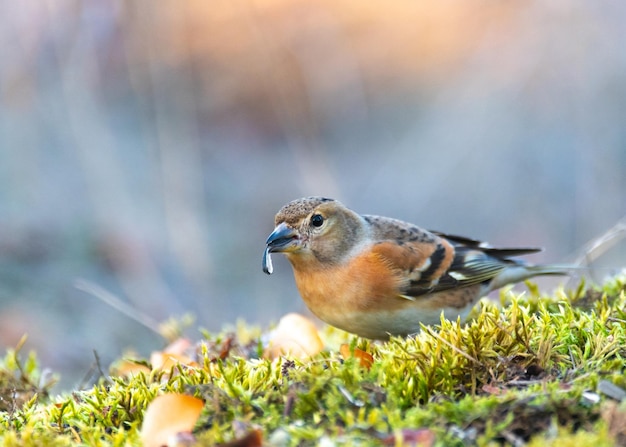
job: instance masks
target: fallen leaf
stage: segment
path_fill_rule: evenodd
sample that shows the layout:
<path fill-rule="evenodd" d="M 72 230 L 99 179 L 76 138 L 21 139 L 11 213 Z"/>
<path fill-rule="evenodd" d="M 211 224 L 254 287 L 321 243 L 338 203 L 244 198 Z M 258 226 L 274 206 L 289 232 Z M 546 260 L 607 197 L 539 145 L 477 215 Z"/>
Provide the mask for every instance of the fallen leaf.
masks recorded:
<path fill-rule="evenodd" d="M 435 439 L 435 433 L 428 429 L 404 429 L 399 432 L 382 439 L 383 444 L 392 446 L 399 445 L 419 447 L 430 447 L 434 445 Z"/>
<path fill-rule="evenodd" d="M 115 363 L 112 368 L 113 374 L 121 376 L 128 376 L 142 372 L 146 374 L 150 374 L 150 368 L 146 365 L 142 363 L 132 360 L 124 359 L 120 361 Z"/>
<path fill-rule="evenodd" d="M 241 438 L 222 444 L 219 444 L 219 447 L 262 447 L 262 435 L 260 430 L 253 430 Z"/>
<path fill-rule="evenodd" d="M 316 327 L 310 320 L 298 314 L 291 313 L 282 317 L 277 327 L 271 332 L 268 346 L 264 353 L 265 358 L 275 359 L 283 355 L 286 355 L 299 358 L 306 358 L 314 355 L 320 352 L 323 348 L 323 344 L 320 338 Z"/>
<path fill-rule="evenodd" d="M 141 437 L 144 447 L 159 447 L 169 445 L 170 440 L 176 440 L 180 433 L 190 433 L 196 422 L 204 405 L 202 400 L 189 395 L 170 393 L 158 396 L 149 404 L 144 416 L 141 432 Z"/>
<path fill-rule="evenodd" d="M 184 355 L 158 351 L 156 351 L 151 354 L 150 358 L 150 362 L 152 366 L 153 370 L 169 370 L 177 364 L 182 364 L 186 366 L 195 367 L 200 366 L 190 358 Z"/>
<path fill-rule="evenodd" d="M 344 359 L 352 358 L 352 357 L 358 360 L 360 365 L 361 366 L 367 369 L 370 369 L 374 361 L 374 359 L 372 355 L 365 351 L 355 347 L 353 352 L 348 344 L 342 344 L 340 347 L 340 353 Z"/>
<path fill-rule="evenodd" d="M 610 434 L 615 439 L 616 445 L 626 445 L 626 409 L 622 409 L 617 403 L 608 400 L 602 408 L 601 416 L 607 425 Z"/>
<path fill-rule="evenodd" d="M 484 384 L 482 388 L 483 391 L 491 395 L 501 395 L 505 393 L 507 391 L 502 388 L 488 384 Z"/>
<path fill-rule="evenodd" d="M 626 391 L 622 388 L 607 380 L 601 380 L 598 384 L 598 391 L 617 401 L 626 401 Z"/>
<path fill-rule="evenodd" d="M 186 338 L 178 338 L 172 342 L 166 347 L 163 350 L 163 352 L 180 355 L 182 355 L 192 346 L 192 342 Z"/>

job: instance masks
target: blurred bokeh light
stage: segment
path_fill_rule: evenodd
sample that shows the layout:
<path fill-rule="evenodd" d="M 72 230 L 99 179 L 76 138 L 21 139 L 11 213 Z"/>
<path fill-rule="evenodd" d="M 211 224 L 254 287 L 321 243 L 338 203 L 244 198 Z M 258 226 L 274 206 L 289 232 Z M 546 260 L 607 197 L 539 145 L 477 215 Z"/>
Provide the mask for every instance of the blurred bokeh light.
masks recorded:
<path fill-rule="evenodd" d="M 290 310 L 304 312 L 287 263 L 275 256 L 276 272 L 271 278 L 261 272 L 261 255 L 277 209 L 288 200 L 307 195 L 332 195 L 361 213 L 390 215 L 438 230 L 486 239 L 495 244 L 543 246 L 547 252 L 529 258 L 536 263 L 572 261 L 585 243 L 617 224 L 626 214 L 626 4 L 619 2 L 462 2 L 322 0 L 45 1 L 21 0 L 0 5 L 0 344 L 11 348 L 27 332 L 27 349 L 37 349 L 44 365 L 62 373 L 65 387 L 74 386 L 92 363 L 94 349 L 106 363 L 131 346 L 146 355 L 162 343 L 157 335 L 110 306 L 75 287 L 76 279 L 90 280 L 157 322 L 189 312 L 197 315 L 197 325 L 216 331 L 240 318 L 265 326 Z M 591 273 L 597 280 L 626 265 L 626 251 L 622 243 L 605 254 Z"/>

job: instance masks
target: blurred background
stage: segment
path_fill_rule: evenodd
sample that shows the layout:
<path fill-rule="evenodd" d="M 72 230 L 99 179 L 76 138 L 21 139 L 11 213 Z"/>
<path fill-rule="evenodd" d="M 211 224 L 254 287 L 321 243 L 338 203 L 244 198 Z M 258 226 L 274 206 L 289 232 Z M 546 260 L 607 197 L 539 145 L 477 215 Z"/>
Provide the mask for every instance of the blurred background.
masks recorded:
<path fill-rule="evenodd" d="M 277 210 L 287 201 L 306 195 L 334 196 L 358 212 L 394 216 L 428 228 L 489 240 L 492 244 L 543 246 L 547 251 L 528 258 L 534 262 L 572 262 L 586 243 L 618 224 L 626 213 L 626 2 L 504 2 L 308 0 L 117 0 L 26 0 L 0 3 L 0 345 L 13 348 L 24 333 L 30 334 L 25 350 L 36 349 L 43 364 L 62 374 L 61 388 L 74 387 L 88 371 L 96 350 L 105 366 L 130 346 L 145 356 L 164 343 L 157 334 L 76 286 L 77 279 L 91 281 L 155 322 L 193 312 L 197 326 L 216 331 L 241 319 L 265 327 L 288 311 L 307 312 L 294 287 L 290 266 L 278 255 L 271 278 L 261 272 L 261 256 Z M 598 281 L 626 265 L 626 249 L 621 242 L 601 257 L 590 274 Z"/>

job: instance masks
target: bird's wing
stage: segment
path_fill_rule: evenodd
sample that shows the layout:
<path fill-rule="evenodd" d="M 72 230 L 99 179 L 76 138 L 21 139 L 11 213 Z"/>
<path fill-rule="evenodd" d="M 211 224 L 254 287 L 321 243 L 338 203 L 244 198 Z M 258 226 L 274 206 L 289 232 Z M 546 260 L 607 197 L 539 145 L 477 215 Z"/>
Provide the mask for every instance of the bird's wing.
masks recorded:
<path fill-rule="evenodd" d="M 524 265 L 507 257 L 535 252 L 538 250 L 528 248 L 512 249 L 508 248 L 502 249 L 487 246 L 481 247 L 478 241 L 460 237 L 448 238 L 439 233 L 426 232 L 433 236 L 432 240 L 426 237 L 409 240 L 405 240 L 396 238 L 376 243 L 372 249 L 405 279 L 399 294 L 409 298 L 432 293 L 489 282 L 507 268 L 514 265 Z"/>
<path fill-rule="evenodd" d="M 523 263 L 509 258 L 517 256 L 539 252 L 541 248 L 497 248 L 475 239 L 433 231 L 429 231 L 405 222 L 385 217 L 363 216 L 370 226 L 375 243 L 373 250 L 403 277 L 401 295 L 409 298 L 441 291 L 483 283 L 490 281 L 508 267 L 517 266 L 524 267 Z M 539 269 L 533 274 L 542 274 Z"/>
<path fill-rule="evenodd" d="M 417 296 L 461 287 L 465 287 L 490 281 L 508 267 L 515 263 L 515 261 L 506 259 L 500 259 L 492 256 L 482 251 L 466 247 L 462 247 L 456 246 L 454 252 L 454 257 L 450 267 L 445 270 L 438 278 L 434 278 L 434 283 L 429 284 L 422 280 L 410 282 L 405 293 L 410 296 Z"/>
<path fill-rule="evenodd" d="M 542 248 L 534 247 L 506 248 L 500 248 L 491 246 L 489 243 L 462 236 L 454 235 L 436 231 L 428 231 L 431 233 L 446 239 L 451 242 L 454 246 L 459 247 L 473 248 L 498 258 L 504 258 L 514 256 L 518 256 L 536 253 L 542 251 Z"/>

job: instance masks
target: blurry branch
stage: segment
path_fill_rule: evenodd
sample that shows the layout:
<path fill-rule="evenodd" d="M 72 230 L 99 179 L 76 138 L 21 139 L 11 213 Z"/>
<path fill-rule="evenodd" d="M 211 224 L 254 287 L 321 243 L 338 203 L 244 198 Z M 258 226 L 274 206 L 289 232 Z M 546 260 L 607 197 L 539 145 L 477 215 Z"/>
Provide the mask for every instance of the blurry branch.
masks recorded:
<path fill-rule="evenodd" d="M 207 272 L 214 271 L 213 261 L 210 256 L 210 241 L 206 239 L 207 217 L 210 213 L 203 195 L 204 176 L 201 143 L 202 139 L 196 114 L 202 106 L 194 89 L 194 61 L 186 31 L 188 25 L 190 10 L 175 4 L 154 9 L 149 2 L 136 2 L 127 6 L 132 13 L 124 24 L 130 41 L 124 48 L 132 84 L 139 99 L 146 83 L 152 86 L 148 108 L 151 114 L 143 117 L 146 127 L 154 138 L 151 142 L 152 160 L 158 180 L 158 187 L 155 193 L 162 203 L 166 223 L 167 241 L 187 278 L 197 285 L 206 282 Z M 154 39 L 150 32 L 154 29 L 162 29 L 168 39 Z M 181 60 L 174 71 L 166 62 L 177 58 Z"/>
<path fill-rule="evenodd" d="M 76 288 L 94 297 L 99 299 L 118 311 L 135 321 L 156 333 L 161 335 L 160 327 L 158 322 L 150 317 L 140 312 L 117 297 L 108 291 L 94 283 L 83 279 L 77 279 L 74 284 Z"/>
<path fill-rule="evenodd" d="M 118 228 L 132 228 L 137 225 L 145 224 L 141 214 L 144 209 L 137 206 L 138 200 L 133 195 L 133 178 L 137 170 L 121 156 L 120 140 L 113 128 L 103 101 L 107 91 L 97 88 L 106 76 L 101 65 L 101 36 L 89 28 L 80 28 L 80 37 L 74 45 L 69 45 L 70 38 L 55 21 L 51 20 L 59 29 L 55 31 L 54 49 L 60 62 L 57 67 L 60 86 L 62 113 L 53 114 L 54 126 L 60 129 L 67 129 L 67 143 L 74 151 L 81 176 L 93 205 L 94 219 L 99 229 Z M 132 282 L 119 274 L 120 282 L 130 300 L 136 303 L 145 303 L 145 296 L 166 295 L 165 287 L 161 286 L 157 272 L 153 269 L 144 275 L 161 293 L 148 293 L 143 290 L 137 290 Z M 67 20 L 76 20 L 75 26 L 79 26 L 80 9 Z"/>
<path fill-rule="evenodd" d="M 63 112 L 54 115 L 54 127 L 68 130 L 68 146 L 74 149 L 81 176 L 93 205 L 95 225 L 99 232 L 110 233 L 111 228 L 119 232 L 141 233 L 150 240 L 167 241 L 188 279 L 192 279 L 195 285 L 204 283 L 208 271 L 213 271 L 208 249 L 198 249 L 208 246 L 202 189 L 203 185 L 202 164 L 192 143 L 199 140 L 193 116 L 194 97 L 192 77 L 189 70 L 171 71 L 161 57 L 174 51 L 171 47 L 182 39 L 185 22 L 179 7 L 166 10 L 160 15 L 148 3 L 140 2 L 131 17 L 137 17 L 138 22 L 120 22 L 125 40 L 121 44 L 127 58 L 128 75 L 135 90 L 127 99 L 128 104 L 137 103 L 144 126 L 138 132 L 133 145 L 141 148 L 135 152 L 144 158 L 128 157 L 125 152 L 127 141 L 115 126 L 106 98 L 109 93 L 107 82 L 124 85 L 124 75 L 111 81 L 103 51 L 110 43 L 106 36 L 82 24 L 80 6 L 69 19 L 77 27 L 79 39 L 72 41 L 73 36 L 56 24 L 54 47 L 59 61 L 58 72 L 61 89 Z M 139 309 L 145 307 L 147 297 L 163 306 L 176 301 L 168 299 L 169 290 L 159 271 L 146 256 L 140 278 L 117 274 L 125 294 Z M 162 26 L 179 40 L 168 46 L 157 47 L 149 31 Z M 153 215 L 158 215 L 163 208 L 167 224 L 167 240 Z M 120 19 L 114 15 L 106 18 L 108 25 L 114 28 Z M 146 73 L 137 73 L 138 67 L 145 67 Z M 145 95 L 146 84 L 151 87 L 150 94 Z M 137 181 L 137 177 L 146 177 L 146 182 Z M 146 95 L 150 98 L 145 104 L 141 102 Z"/>

